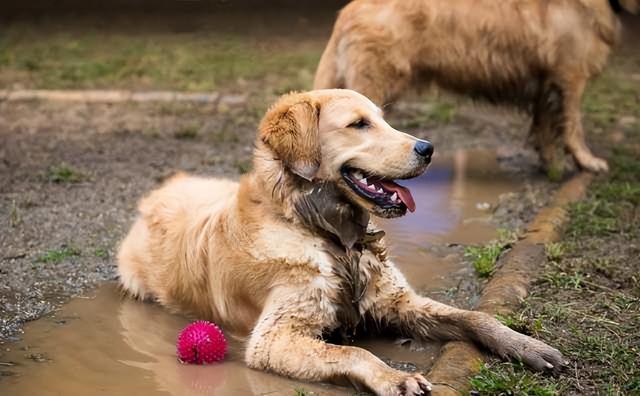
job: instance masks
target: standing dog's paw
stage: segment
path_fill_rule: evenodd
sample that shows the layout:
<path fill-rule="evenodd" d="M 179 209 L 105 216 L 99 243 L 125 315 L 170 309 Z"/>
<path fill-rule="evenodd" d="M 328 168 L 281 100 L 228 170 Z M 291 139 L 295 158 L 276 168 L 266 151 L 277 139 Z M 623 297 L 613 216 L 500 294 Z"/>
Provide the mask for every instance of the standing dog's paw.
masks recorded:
<path fill-rule="evenodd" d="M 582 153 L 575 156 L 576 160 L 581 168 L 595 173 L 603 173 L 608 171 L 609 169 L 607 162 L 603 159 L 596 157 L 589 153 Z"/>
<path fill-rule="evenodd" d="M 420 374 L 416 373 L 407 373 L 395 370 L 394 372 L 378 389 L 374 389 L 377 394 L 381 396 L 417 396 L 428 395 L 431 393 L 432 387 L 430 383 Z"/>

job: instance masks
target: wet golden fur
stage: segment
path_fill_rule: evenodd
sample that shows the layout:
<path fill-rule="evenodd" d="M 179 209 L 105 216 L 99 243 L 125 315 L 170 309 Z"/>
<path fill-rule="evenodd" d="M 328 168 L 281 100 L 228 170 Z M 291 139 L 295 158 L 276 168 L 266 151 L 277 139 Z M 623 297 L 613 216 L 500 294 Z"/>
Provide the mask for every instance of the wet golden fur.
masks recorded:
<path fill-rule="evenodd" d="M 258 130 L 253 169 L 238 182 L 179 174 L 140 201 L 139 216 L 121 247 L 118 257 L 121 286 L 133 296 L 154 300 L 171 309 L 218 323 L 228 332 L 247 336 L 245 359 L 248 366 L 304 380 L 326 380 L 343 375 L 381 395 L 420 394 L 431 387 L 420 374 L 401 372 L 391 368 L 365 349 L 326 343 L 320 338 L 324 332 L 350 328 L 366 317 L 417 339 L 461 339 L 477 342 L 505 358 L 518 357 L 536 369 L 558 368 L 563 362 L 559 352 L 541 342 L 512 331 L 486 314 L 456 309 L 417 295 L 387 256 L 381 232 L 369 220 L 370 214 L 389 217 L 403 215 L 404 211 L 383 210 L 358 195 L 345 183 L 340 171 L 345 163 L 391 179 L 417 176 L 425 170 L 429 162 L 413 150 L 418 139 L 389 127 L 378 107 L 362 95 L 348 90 L 324 90 L 286 95 L 268 110 Z M 364 117 L 369 127 L 359 130 L 350 125 Z"/>
<path fill-rule="evenodd" d="M 557 168 L 562 165 L 563 158 L 556 149 L 566 148 L 582 168 L 592 171 L 607 171 L 607 162 L 593 155 L 586 144 L 581 122 L 580 105 L 586 82 L 603 69 L 612 47 L 619 38 L 620 24 L 607 0 L 354 0 L 340 12 L 329 42 L 319 63 L 314 88 L 349 88 L 360 92 L 380 105 L 392 102 L 413 85 L 422 86 L 433 83 L 455 92 L 501 104 L 512 104 L 531 112 L 533 116 L 531 134 L 546 166 Z M 622 6 L 632 12 L 637 12 L 639 0 L 623 0 Z"/>

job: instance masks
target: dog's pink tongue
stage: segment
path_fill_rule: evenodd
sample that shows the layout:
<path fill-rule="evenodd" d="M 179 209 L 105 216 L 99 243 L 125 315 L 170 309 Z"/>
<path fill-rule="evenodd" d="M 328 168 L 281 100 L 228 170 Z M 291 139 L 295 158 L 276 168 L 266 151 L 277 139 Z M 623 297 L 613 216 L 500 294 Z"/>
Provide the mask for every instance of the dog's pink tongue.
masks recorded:
<path fill-rule="evenodd" d="M 396 192 L 401 201 L 405 204 L 410 212 L 414 212 L 416 208 L 415 202 L 409 189 L 393 182 L 381 180 L 380 182 L 384 188 L 390 191 Z"/>

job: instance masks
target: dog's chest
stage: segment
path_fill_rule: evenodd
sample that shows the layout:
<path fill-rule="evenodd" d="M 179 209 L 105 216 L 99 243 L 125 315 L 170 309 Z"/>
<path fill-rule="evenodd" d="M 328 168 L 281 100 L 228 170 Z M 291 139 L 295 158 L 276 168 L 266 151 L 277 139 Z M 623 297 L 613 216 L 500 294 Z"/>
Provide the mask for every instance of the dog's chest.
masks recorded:
<path fill-rule="evenodd" d="M 331 255 L 333 260 L 332 271 L 338 280 L 336 289 L 333 298 L 336 308 L 336 320 L 344 336 L 351 336 L 363 317 L 366 310 L 362 303 L 365 296 L 370 289 L 376 285 L 372 284 L 379 276 L 382 263 L 387 258 L 384 250 L 378 251 L 372 250 L 368 244 L 357 244 L 351 249 L 337 253 L 332 250 Z"/>

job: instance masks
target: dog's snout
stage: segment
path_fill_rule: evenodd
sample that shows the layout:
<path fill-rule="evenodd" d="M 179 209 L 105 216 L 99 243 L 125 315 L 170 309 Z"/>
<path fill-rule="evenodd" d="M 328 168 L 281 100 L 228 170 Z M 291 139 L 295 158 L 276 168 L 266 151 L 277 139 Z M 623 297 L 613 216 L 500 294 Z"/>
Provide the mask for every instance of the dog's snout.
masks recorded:
<path fill-rule="evenodd" d="M 414 151 L 419 155 L 426 158 L 430 159 L 434 151 L 434 148 L 432 144 L 428 141 L 422 140 L 418 140 L 415 145 L 414 147 Z"/>

